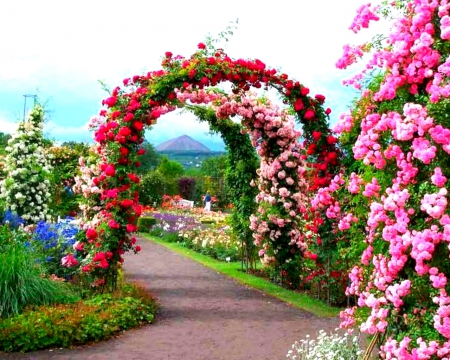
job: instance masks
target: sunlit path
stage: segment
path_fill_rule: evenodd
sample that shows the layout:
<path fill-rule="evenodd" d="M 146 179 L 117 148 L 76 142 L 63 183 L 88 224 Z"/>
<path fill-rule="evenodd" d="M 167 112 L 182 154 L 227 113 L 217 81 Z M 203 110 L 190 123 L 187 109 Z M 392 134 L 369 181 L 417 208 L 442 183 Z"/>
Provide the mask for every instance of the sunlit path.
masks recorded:
<path fill-rule="evenodd" d="M 321 329 L 332 330 L 337 324 L 337 319 L 322 319 L 295 308 L 242 285 L 154 243 L 141 240 L 142 252 L 138 255 L 128 255 L 125 264 L 126 274 L 129 280 L 141 283 L 160 300 L 161 308 L 154 324 L 136 330 L 132 330 L 115 339 L 90 346 L 67 350 L 40 351 L 35 353 L 6 355 L 6 359 L 89 359 L 115 359 L 154 360 L 171 359 L 204 360 L 219 359 L 235 360 L 248 359 L 283 359 L 292 343 L 308 334 L 314 334 Z"/>

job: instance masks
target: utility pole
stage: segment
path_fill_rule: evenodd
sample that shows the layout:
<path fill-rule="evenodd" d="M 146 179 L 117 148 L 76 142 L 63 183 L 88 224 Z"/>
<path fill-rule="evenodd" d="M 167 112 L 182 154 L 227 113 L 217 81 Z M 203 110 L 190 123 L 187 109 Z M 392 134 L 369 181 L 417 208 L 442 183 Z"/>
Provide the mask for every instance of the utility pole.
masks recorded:
<path fill-rule="evenodd" d="M 26 106 L 27 98 L 33 98 L 34 100 L 34 105 L 36 102 L 37 95 L 27 94 L 22 96 L 24 96 L 24 105 L 23 120 L 25 121 L 26 110 Z"/>

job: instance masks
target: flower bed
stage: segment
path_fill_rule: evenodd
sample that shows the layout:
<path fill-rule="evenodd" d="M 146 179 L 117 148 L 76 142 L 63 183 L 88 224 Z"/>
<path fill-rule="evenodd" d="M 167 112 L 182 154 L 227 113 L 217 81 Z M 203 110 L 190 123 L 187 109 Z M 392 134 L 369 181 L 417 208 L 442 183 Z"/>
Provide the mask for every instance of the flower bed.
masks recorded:
<path fill-rule="evenodd" d="M 222 213 L 211 213 L 205 214 L 197 209 L 184 210 L 180 211 L 173 210 L 169 212 L 153 212 L 152 215 L 157 221 L 151 232 L 152 235 L 162 237 L 169 241 L 177 242 L 193 250 L 223 261 L 236 261 L 241 259 L 241 243 L 232 236 L 231 228 L 226 223 L 226 215 Z"/>

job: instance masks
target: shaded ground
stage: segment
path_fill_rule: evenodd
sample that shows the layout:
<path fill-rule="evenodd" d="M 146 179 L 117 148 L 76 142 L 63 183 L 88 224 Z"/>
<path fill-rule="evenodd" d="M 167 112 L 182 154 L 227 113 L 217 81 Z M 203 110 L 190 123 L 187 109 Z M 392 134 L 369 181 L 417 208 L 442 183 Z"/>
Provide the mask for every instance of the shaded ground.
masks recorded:
<path fill-rule="evenodd" d="M 124 263 L 128 280 L 139 282 L 160 300 L 161 307 L 155 323 L 139 329 L 129 331 L 117 338 L 90 346 L 68 349 L 57 349 L 24 354 L 0 354 L 0 359 L 31 359 L 44 360 L 48 359 L 127 360 L 164 360 L 168 359 L 203 360 L 216 360 L 283 359 L 293 342 L 309 334 L 313 335 L 320 329 L 333 330 L 338 323 L 337 319 L 319 318 L 242 285 L 152 242 L 141 240 L 142 252 L 138 255 L 129 255 Z"/>

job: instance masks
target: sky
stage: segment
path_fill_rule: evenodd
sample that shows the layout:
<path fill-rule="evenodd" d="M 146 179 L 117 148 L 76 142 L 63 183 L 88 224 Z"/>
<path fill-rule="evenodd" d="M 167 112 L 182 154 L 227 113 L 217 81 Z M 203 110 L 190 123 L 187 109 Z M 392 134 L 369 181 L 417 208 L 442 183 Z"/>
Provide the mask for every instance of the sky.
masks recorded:
<path fill-rule="evenodd" d="M 357 10 L 365 0 L 277 0 L 230 0 L 226 1 L 198 0 L 126 0 L 40 0 L 0 1 L 0 131 L 9 133 L 15 130 L 25 111 L 29 111 L 34 99 L 26 95 L 36 95 L 48 112 L 44 129 L 47 136 L 54 140 L 92 142 L 93 134 L 86 129 L 89 119 L 101 109 L 101 101 L 108 96 L 100 82 L 111 88 L 122 85 L 122 79 L 160 69 L 160 63 L 166 51 L 189 58 L 197 49 L 197 44 L 210 35 L 215 37 L 238 19 L 237 28 L 227 42 L 222 44 L 231 58 L 260 59 L 269 67 L 278 69 L 311 89 L 311 95 L 322 94 L 327 98 L 325 106 L 332 108 L 331 123 L 336 121 L 340 113 L 345 112 L 356 93 L 342 85 L 342 80 L 350 77 L 357 69 L 343 71 L 335 68 L 335 63 L 342 54 L 342 48 L 347 43 L 358 44 L 370 39 L 373 34 L 382 31 L 379 24 L 372 30 L 366 30 L 357 35 L 348 29 Z M 210 136 L 207 123 L 198 123 L 191 113 L 172 112 L 160 118 L 157 125 L 146 133 L 146 139 L 155 145 L 167 140 L 186 134 L 203 143 L 213 150 L 223 150 L 223 143 L 218 135 Z"/>

